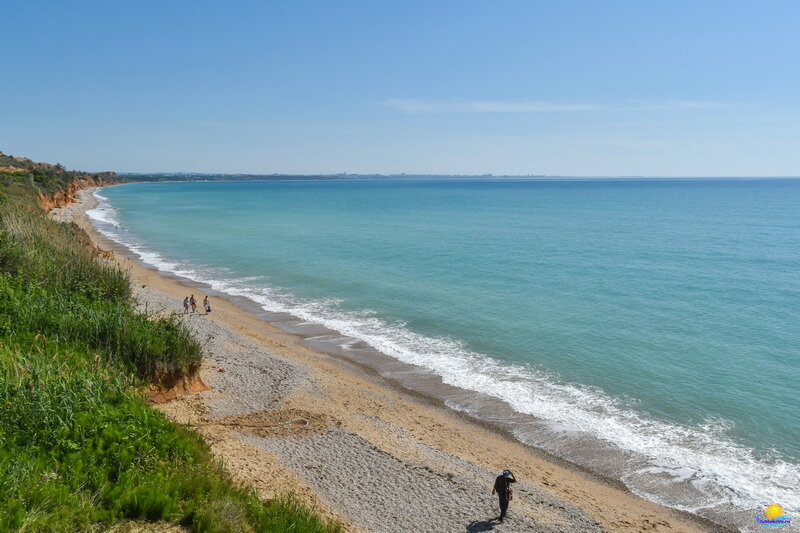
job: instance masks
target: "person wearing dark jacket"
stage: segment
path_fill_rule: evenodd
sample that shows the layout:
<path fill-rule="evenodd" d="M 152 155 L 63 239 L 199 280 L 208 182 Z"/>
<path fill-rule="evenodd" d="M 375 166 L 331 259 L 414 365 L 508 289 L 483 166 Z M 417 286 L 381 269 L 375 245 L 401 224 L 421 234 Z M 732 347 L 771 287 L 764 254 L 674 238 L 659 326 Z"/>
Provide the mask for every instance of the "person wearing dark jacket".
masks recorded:
<path fill-rule="evenodd" d="M 509 470 L 504 470 L 502 474 L 497 477 L 492 490 L 492 494 L 498 494 L 501 513 L 499 517 L 499 521 L 502 522 L 506 515 L 509 504 L 511 492 L 510 485 L 512 483 L 517 483 L 514 474 Z"/>

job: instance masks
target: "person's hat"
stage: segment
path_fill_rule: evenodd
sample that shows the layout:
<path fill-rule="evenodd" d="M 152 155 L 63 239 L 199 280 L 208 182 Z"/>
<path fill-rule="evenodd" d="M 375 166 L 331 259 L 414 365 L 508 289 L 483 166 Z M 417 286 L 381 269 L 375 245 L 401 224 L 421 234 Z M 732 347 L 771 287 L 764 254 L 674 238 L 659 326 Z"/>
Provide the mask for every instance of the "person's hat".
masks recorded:
<path fill-rule="evenodd" d="M 508 477 L 511 475 L 511 471 L 509 470 L 504 470 L 503 472 L 503 476 Z"/>

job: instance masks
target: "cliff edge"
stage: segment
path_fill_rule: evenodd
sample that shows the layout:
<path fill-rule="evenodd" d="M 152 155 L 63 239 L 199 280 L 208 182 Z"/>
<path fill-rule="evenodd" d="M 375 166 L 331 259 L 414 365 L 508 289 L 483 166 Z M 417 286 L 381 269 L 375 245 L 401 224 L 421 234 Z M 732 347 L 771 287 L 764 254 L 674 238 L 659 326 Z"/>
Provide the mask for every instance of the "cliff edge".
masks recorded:
<path fill-rule="evenodd" d="M 68 171 L 62 165 L 37 162 L 27 158 L 7 155 L 0 151 L 0 180 L 3 184 L 27 182 L 31 184 L 36 188 L 40 205 L 47 211 L 74 203 L 77 199 L 78 191 L 90 187 L 100 187 L 123 182 L 122 178 L 113 172 L 90 173 L 78 171 Z"/>

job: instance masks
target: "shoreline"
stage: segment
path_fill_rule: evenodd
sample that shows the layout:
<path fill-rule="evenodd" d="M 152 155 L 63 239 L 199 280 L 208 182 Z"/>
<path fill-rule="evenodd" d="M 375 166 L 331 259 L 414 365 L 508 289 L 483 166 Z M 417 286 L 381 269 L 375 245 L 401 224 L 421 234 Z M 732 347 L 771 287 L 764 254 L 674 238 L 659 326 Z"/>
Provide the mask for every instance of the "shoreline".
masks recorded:
<path fill-rule="evenodd" d="M 494 526 L 497 531 L 728 531 L 704 518 L 658 505 L 631 494 L 620 482 L 594 474 L 589 470 L 517 441 L 509 432 L 452 408 L 423 391 L 414 391 L 365 364 L 311 347 L 300 334 L 280 329 L 240 297 L 231 297 L 203 289 L 214 297 L 212 316 L 190 315 L 188 319 L 200 335 L 212 333 L 228 337 L 227 344 L 246 346 L 245 354 L 231 354 L 226 346 L 213 346 L 199 374 L 213 390 L 192 395 L 160 406 L 172 419 L 197 426 L 219 457 L 226 461 L 235 478 L 255 484 L 264 498 L 277 492 L 275 485 L 248 476 L 248 471 L 270 472 L 292 479 L 301 497 L 352 524 L 354 531 L 395 530 L 420 511 L 413 505 L 415 485 L 428 482 L 469 494 L 471 505 L 459 510 L 448 493 L 425 496 L 435 514 L 439 505 L 449 509 L 446 517 L 434 525 L 448 531 L 488 531 L 488 519 L 497 514 L 497 502 L 489 495 L 494 474 L 510 464 L 521 480 L 508 523 Z M 98 247 L 112 252 L 116 261 L 130 273 L 139 298 L 151 308 L 179 310 L 182 293 L 201 290 L 202 286 L 140 264 L 126 248 L 101 236 L 83 215 L 94 199 L 91 188 L 80 192 L 80 203 L 69 208 L 75 221 Z M 408 478 L 408 485 L 382 499 L 379 516 L 394 515 L 396 527 L 374 529 L 376 523 L 347 510 L 358 508 L 359 493 L 336 497 L 326 478 L 352 478 L 351 466 L 370 468 L 371 460 Z M 278 413 L 308 419 L 307 427 L 285 430 L 286 436 L 242 431 L 244 418 L 266 419 Z M 288 388 L 247 375 L 247 368 L 257 361 L 261 375 L 274 374 L 277 367 L 293 385 Z M 326 453 L 343 468 L 319 471 L 301 462 Z M 262 388 L 274 391 L 268 401 L 246 397 L 261 394 Z M 237 432 L 218 422 L 224 419 L 241 429 Z M 336 454 L 349 456 L 346 462 Z"/>

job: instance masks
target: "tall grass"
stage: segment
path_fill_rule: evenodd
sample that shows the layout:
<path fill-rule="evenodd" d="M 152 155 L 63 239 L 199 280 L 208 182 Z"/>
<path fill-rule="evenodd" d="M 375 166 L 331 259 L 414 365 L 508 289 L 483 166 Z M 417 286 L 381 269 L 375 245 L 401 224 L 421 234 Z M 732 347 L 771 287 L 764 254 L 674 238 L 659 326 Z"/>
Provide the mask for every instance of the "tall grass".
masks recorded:
<path fill-rule="evenodd" d="M 0 333 L 35 331 L 67 341 L 80 341 L 123 364 L 142 377 L 158 380 L 178 374 L 191 374 L 198 368 L 202 357 L 202 348 L 185 326 L 174 318 L 147 316 L 133 306 L 129 278 L 114 265 L 98 260 L 87 247 L 80 244 L 75 227 L 50 221 L 31 201 L 14 198 L 0 211 L 0 291 Z"/>
<path fill-rule="evenodd" d="M 184 325 L 174 318 L 151 317 L 135 309 L 128 278 L 117 268 L 93 256 L 72 227 L 48 220 L 35 202 L 36 191 L 17 174 L 0 199 L 0 532 L 64 532 L 103 530 L 133 519 L 178 523 L 195 532 L 337 532 L 341 527 L 326 521 L 288 496 L 264 503 L 251 491 L 235 485 L 213 458 L 204 440 L 192 431 L 177 426 L 149 406 L 141 391 L 144 383 L 197 370 L 203 350 Z"/>
<path fill-rule="evenodd" d="M 251 492 L 234 485 L 211 456 L 206 444 L 196 433 L 175 426 L 150 407 L 121 370 L 105 363 L 97 354 L 74 345 L 36 335 L 7 335 L 0 346 L 0 531 L 81 531 L 98 524 L 110 524 L 131 519 L 176 522 L 199 532 L 224 531 L 299 531 L 318 532 L 338 530 L 287 496 L 264 504 Z"/>

